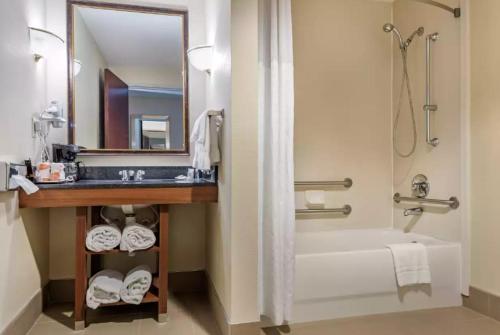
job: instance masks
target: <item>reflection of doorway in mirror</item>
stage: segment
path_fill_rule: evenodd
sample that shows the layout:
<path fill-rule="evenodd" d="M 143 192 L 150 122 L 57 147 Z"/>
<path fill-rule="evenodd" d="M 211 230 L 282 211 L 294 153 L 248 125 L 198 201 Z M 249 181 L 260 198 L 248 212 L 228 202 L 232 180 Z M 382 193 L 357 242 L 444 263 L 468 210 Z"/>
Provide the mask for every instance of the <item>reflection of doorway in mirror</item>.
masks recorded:
<path fill-rule="evenodd" d="M 137 150 L 141 149 L 154 150 L 171 150 L 170 137 L 170 123 L 169 116 L 153 115 L 134 116 L 131 123 L 132 124 L 131 137 L 131 148 Z"/>

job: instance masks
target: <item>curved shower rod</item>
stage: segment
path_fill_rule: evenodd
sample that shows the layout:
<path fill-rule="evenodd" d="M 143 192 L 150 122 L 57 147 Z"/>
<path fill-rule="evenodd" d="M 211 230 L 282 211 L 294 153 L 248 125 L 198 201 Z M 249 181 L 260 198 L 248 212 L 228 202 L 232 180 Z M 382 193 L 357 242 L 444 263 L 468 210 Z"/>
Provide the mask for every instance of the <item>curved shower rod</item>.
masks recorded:
<path fill-rule="evenodd" d="M 461 17 L 461 8 L 453 8 L 439 2 L 432 0 L 413 0 L 419 2 L 424 3 L 435 6 L 450 12 L 454 15 L 455 18 L 457 18 Z"/>

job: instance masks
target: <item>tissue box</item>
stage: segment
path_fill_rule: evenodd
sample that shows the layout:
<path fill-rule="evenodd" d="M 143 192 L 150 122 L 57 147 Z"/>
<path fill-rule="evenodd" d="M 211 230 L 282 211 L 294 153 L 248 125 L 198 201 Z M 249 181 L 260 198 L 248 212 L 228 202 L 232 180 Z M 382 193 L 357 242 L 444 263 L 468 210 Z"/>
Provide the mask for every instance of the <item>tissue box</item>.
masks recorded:
<path fill-rule="evenodd" d="M 19 175 L 26 176 L 27 171 L 25 165 L 20 164 L 16 164 L 2 161 L 0 164 L 0 192 L 4 192 L 12 190 L 9 185 L 10 183 L 10 179 L 12 175 Z"/>

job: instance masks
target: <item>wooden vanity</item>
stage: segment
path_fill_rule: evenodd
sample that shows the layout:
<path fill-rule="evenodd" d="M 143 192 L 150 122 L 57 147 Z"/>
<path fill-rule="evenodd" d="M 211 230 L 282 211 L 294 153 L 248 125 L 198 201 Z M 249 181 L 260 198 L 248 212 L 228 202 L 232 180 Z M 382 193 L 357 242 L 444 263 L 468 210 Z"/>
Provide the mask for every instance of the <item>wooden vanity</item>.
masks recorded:
<path fill-rule="evenodd" d="M 86 300 L 87 283 L 90 275 L 88 271 L 87 262 L 91 259 L 104 254 L 115 254 L 123 252 L 117 249 L 105 252 L 97 253 L 87 250 L 85 244 L 86 234 L 92 222 L 90 212 L 91 207 L 100 206 L 130 204 L 139 204 L 160 205 L 159 231 L 157 237 L 157 245 L 143 252 L 158 253 L 158 273 L 153 275 L 154 279 L 151 290 L 145 296 L 142 303 L 156 303 L 158 307 L 158 322 L 165 322 L 167 314 L 168 284 L 168 239 L 169 205 L 176 204 L 184 204 L 218 202 L 218 191 L 215 183 L 184 184 L 154 185 L 150 183 L 129 185 L 116 183 L 116 187 L 112 185 L 95 183 L 91 185 L 69 184 L 59 187 L 55 185 L 45 185 L 36 193 L 29 195 L 19 190 L 19 204 L 21 208 L 43 208 L 76 207 L 75 264 L 75 301 L 74 314 L 76 331 L 85 328 Z M 125 304 L 120 302 L 112 305 Z"/>

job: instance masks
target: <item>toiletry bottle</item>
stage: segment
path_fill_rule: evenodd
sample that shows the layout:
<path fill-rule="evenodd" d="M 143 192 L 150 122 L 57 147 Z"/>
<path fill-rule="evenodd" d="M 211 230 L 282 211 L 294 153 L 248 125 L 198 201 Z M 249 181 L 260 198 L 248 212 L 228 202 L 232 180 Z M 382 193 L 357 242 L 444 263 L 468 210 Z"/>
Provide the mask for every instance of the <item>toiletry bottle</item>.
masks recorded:
<path fill-rule="evenodd" d="M 35 180 L 35 178 L 32 164 L 31 159 L 27 159 L 29 160 L 25 160 L 25 165 L 27 169 L 26 178 L 32 182 L 36 181 Z"/>

